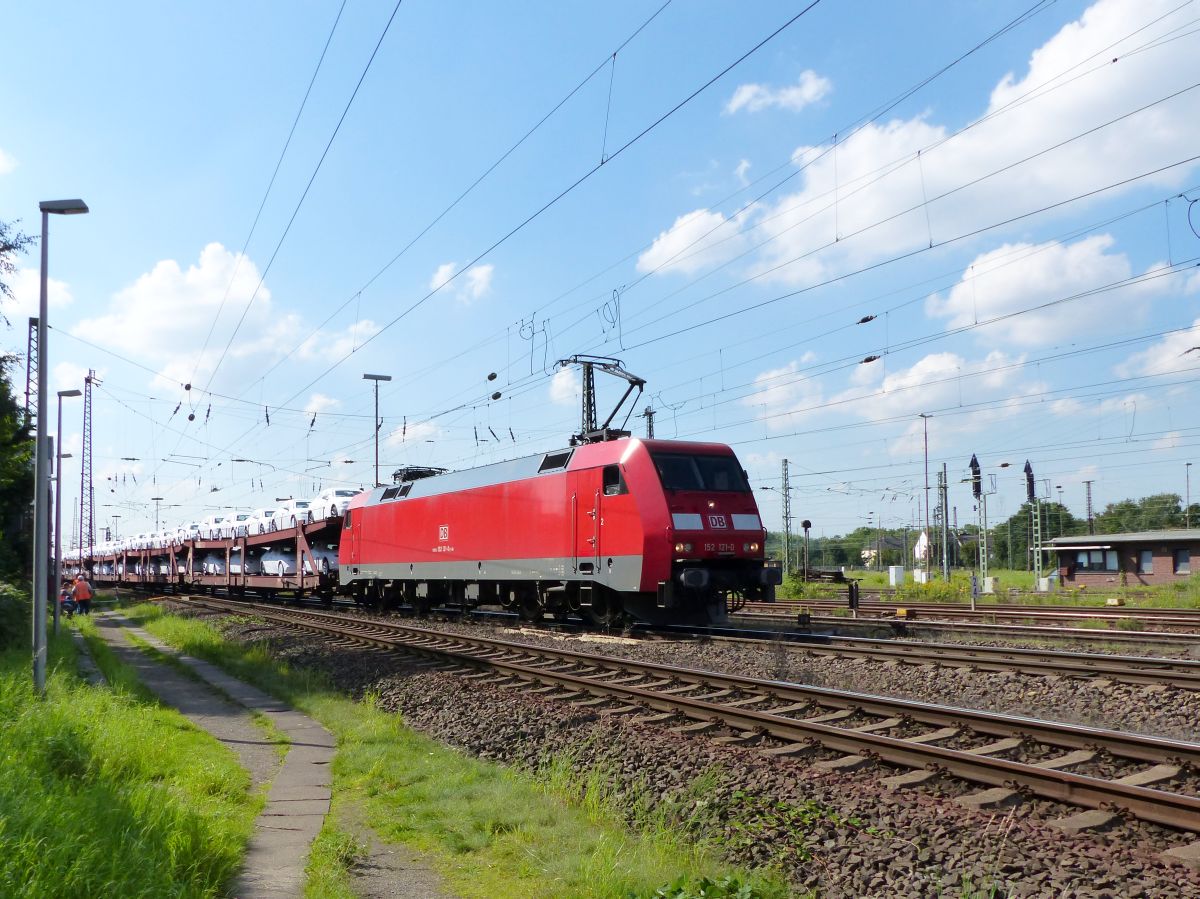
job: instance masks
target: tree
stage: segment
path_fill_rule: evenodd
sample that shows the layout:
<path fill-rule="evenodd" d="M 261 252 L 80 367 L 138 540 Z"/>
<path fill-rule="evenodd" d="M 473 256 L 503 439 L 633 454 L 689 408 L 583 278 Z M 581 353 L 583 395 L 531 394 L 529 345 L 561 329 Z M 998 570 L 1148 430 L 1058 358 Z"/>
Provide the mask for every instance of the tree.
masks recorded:
<path fill-rule="evenodd" d="M 1032 529 L 1031 504 L 1025 502 L 1012 517 L 990 528 L 990 552 L 1000 567 L 1024 570 L 1032 570 L 1032 559 L 1029 549 L 1032 539 Z M 1086 533 L 1086 522 L 1076 518 L 1062 505 L 1056 502 L 1041 502 L 1042 518 L 1042 538 L 1044 543 L 1058 536 Z"/>
<path fill-rule="evenodd" d="M 16 257 L 26 252 L 36 243 L 36 239 L 17 230 L 14 223 L 7 223 L 0 220 L 0 299 L 13 300 L 13 296 L 10 281 L 17 271 Z M 7 316 L 3 317 L 7 324 Z"/>
<path fill-rule="evenodd" d="M 1108 504 L 1095 520 L 1097 533 L 1106 534 L 1182 528 L 1185 524 L 1185 515 L 1182 506 L 1182 498 L 1177 494 L 1165 493 L 1153 495 L 1137 500 L 1127 499 Z"/>
<path fill-rule="evenodd" d="M 31 537 L 32 530 L 30 517 L 33 500 L 34 448 L 22 405 L 18 403 L 9 378 L 18 361 L 13 355 L 0 356 L 0 577 L 16 578 L 25 576 L 28 572 L 32 552 Z"/>

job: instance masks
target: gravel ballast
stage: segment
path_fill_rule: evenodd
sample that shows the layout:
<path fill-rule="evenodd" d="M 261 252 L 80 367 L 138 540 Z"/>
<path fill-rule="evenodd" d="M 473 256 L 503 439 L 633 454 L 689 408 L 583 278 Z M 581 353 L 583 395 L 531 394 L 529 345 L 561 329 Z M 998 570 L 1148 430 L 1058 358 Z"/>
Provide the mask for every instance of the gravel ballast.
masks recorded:
<path fill-rule="evenodd" d="M 951 779 L 913 790 L 889 791 L 878 779 L 897 770 L 870 765 L 852 773 L 822 771 L 809 763 L 831 754 L 815 751 L 792 757 L 766 758 L 757 749 L 719 744 L 706 736 L 673 733 L 667 724 L 642 724 L 634 719 L 496 686 L 420 666 L 400 655 L 326 644 L 320 637 L 286 629 L 271 630 L 268 647 L 279 659 L 328 672 L 339 687 L 356 696 L 370 692 L 383 707 L 402 713 L 408 724 L 469 753 L 535 772 L 549 761 L 571 765 L 581 776 L 600 771 L 611 788 L 628 799 L 630 808 L 671 808 L 678 827 L 698 839 L 714 842 L 735 862 L 779 867 L 793 883 L 827 897 L 1026 896 L 1087 897 L 1180 897 L 1200 895 L 1200 872 L 1161 859 L 1162 850 L 1191 842 L 1192 837 L 1143 823 L 1123 823 L 1106 832 L 1068 835 L 1047 823 L 1074 811 L 1046 801 L 1025 801 L 992 811 L 969 811 L 953 799 L 977 789 Z M 803 659 L 810 672 L 773 670 L 775 646 L 745 658 L 745 644 L 736 644 L 739 659 L 721 659 L 732 647 L 617 641 L 592 645 L 592 651 L 684 664 L 813 682 L 816 675 L 841 678 L 828 686 L 867 689 L 836 670 L 822 671 L 820 663 L 854 661 L 822 658 Z M 224 619 L 227 637 L 261 643 L 264 629 L 243 619 Z M 956 704 L 972 704 L 957 676 L 948 698 Z M 523 635 L 528 642 L 564 642 L 554 637 Z M 946 680 L 944 669 L 919 684 Z M 786 665 L 800 666 L 788 648 Z"/>

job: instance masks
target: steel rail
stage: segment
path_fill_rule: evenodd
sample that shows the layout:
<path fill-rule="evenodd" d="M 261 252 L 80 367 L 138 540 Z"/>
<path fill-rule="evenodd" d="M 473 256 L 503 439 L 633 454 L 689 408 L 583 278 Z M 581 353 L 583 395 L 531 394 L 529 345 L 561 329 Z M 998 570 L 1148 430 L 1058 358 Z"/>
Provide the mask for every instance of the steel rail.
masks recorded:
<path fill-rule="evenodd" d="M 719 722 L 742 731 L 797 743 L 813 743 L 899 765 L 943 771 L 969 781 L 998 786 L 1009 786 L 1044 797 L 1092 808 L 1118 809 L 1142 819 L 1191 831 L 1200 831 L 1200 798 L 1061 770 L 854 729 L 839 728 L 815 719 L 799 719 L 781 713 L 797 710 L 786 705 L 774 711 L 748 708 L 759 701 L 780 702 L 802 699 L 805 705 L 838 706 L 865 713 L 953 726 L 987 734 L 1006 734 L 1053 746 L 1106 750 L 1119 757 L 1193 767 L 1200 765 L 1200 744 L 983 712 L 709 672 L 453 634 L 309 611 L 285 612 L 252 604 L 248 609 L 260 617 L 379 646 L 415 650 L 457 664 L 465 662 L 485 666 L 514 679 L 563 688 L 573 693 L 620 700 L 631 705 L 685 716 L 703 722 Z M 659 678 L 653 685 L 600 680 L 596 677 L 625 674 Z M 247 611 L 246 604 L 207 600 L 192 603 L 225 611 Z M 728 704 L 714 702 L 727 689 L 760 697 Z M 679 695 L 695 687 L 717 688 L 717 694 L 695 697 Z M 546 667 L 564 664 L 594 669 L 575 672 Z M 683 682 L 689 689 L 662 691 L 662 687 Z"/>
<path fill-rule="evenodd" d="M 1094 642 L 1114 642 L 1134 644 L 1185 644 L 1189 646 L 1200 646 L 1200 634 L 1193 632 L 1169 631 L 1129 631 L 1106 628 L 1075 628 L 1056 625 L 1030 625 L 996 624 L 973 621 L 961 621 L 920 618 L 848 617 L 809 615 L 809 623 L 841 628 L 891 628 L 895 630 L 924 630 L 972 632 L 993 636 L 1008 635 L 1041 639 L 1072 640 Z M 771 615 L 762 614 L 746 615 L 739 612 L 729 616 L 732 621 L 752 622 L 757 626 L 766 626 L 773 622 L 785 622 L 795 627 L 796 618 L 788 613 Z"/>
<path fill-rule="evenodd" d="M 705 628 L 650 626 L 644 632 L 665 635 L 688 634 L 720 640 L 760 643 L 793 637 L 797 649 L 810 654 L 874 658 L 917 664 L 934 664 L 1001 672 L 1017 669 L 1023 672 L 1085 678 L 1102 677 L 1129 683 L 1172 686 L 1184 689 L 1200 689 L 1200 660 L 1105 654 L 948 643 L 921 642 L 769 631 L 743 631 L 733 628 Z"/>
<path fill-rule="evenodd" d="M 1010 620 L 1026 619 L 1052 621 L 1072 621 L 1084 619 L 1136 619 L 1146 623 L 1175 627 L 1200 627 L 1200 614 L 1192 610 L 1141 609 L 1136 607 L 1104 607 L 1086 608 L 1042 607 L 1011 605 L 998 605 L 979 603 L 974 610 L 962 603 L 906 603 L 898 601 L 876 601 L 860 600 L 858 610 L 860 614 L 873 612 L 890 613 L 902 609 L 948 617 L 1005 619 Z M 846 601 L 834 599 L 779 601 L 772 603 L 748 602 L 740 612 L 747 615 L 793 613 L 811 609 L 846 608 Z"/>

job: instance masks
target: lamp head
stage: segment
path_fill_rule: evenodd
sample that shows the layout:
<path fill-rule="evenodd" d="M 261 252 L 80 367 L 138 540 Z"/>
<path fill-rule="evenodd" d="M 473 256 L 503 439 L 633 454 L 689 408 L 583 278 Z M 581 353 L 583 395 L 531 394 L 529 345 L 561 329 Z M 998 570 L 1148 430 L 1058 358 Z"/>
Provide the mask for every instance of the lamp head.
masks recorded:
<path fill-rule="evenodd" d="M 59 391 L 56 394 L 61 398 L 74 397 L 78 397 L 82 395 L 81 391 L 77 389 L 69 389 L 71 390 Z"/>
<path fill-rule="evenodd" d="M 85 202 L 80 199 L 69 199 L 67 200 L 43 201 L 39 203 L 39 208 L 41 212 L 46 213 L 68 215 L 89 213 L 89 209 Z"/>

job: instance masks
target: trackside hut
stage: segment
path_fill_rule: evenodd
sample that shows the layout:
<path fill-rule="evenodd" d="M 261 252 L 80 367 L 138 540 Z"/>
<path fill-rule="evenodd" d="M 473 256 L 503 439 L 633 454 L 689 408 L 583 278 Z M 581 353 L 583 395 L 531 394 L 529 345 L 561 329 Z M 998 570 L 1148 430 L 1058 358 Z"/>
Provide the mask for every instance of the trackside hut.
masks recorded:
<path fill-rule="evenodd" d="M 1047 544 L 1056 555 L 1060 576 L 1064 584 L 1099 586 L 1170 583 L 1191 576 L 1194 562 L 1200 566 L 1200 529 L 1060 537 L 1055 538 Z"/>

